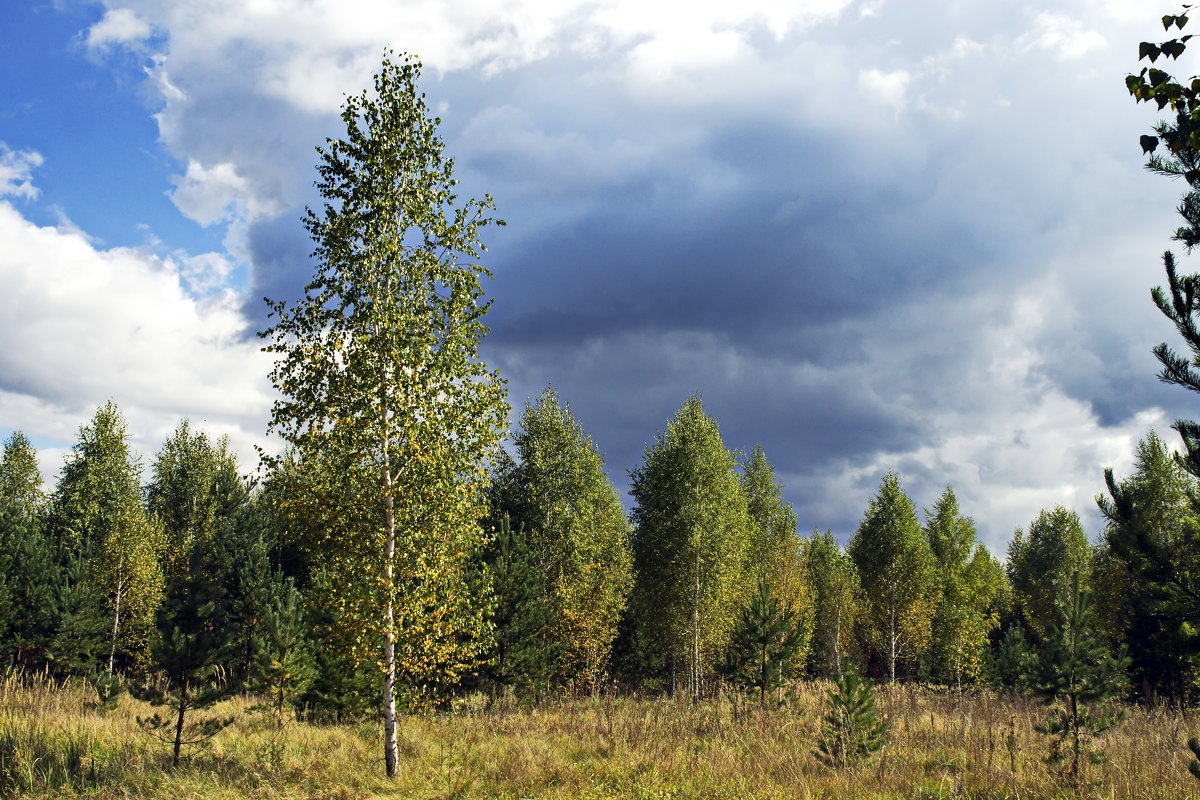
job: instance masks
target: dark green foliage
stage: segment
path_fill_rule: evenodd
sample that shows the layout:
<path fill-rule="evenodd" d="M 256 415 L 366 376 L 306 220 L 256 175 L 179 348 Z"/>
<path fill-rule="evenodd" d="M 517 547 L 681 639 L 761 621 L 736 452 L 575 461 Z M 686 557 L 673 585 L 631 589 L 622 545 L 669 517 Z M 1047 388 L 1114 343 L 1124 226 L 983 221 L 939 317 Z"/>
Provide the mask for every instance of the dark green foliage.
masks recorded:
<path fill-rule="evenodd" d="M 298 699 L 312 682 L 315 674 L 315 663 L 307 633 L 308 628 L 300 594 L 291 578 L 278 577 L 272 582 L 270 598 L 262 609 L 250 672 L 250 689 L 268 698 L 277 721 L 282 725 L 285 709 L 297 707 Z"/>
<path fill-rule="evenodd" d="M 735 625 L 726 657 L 716 665 L 717 672 L 738 688 L 758 690 L 760 702 L 765 703 L 767 694 L 783 686 L 783 668 L 807 642 L 810 634 L 790 604 L 782 603 L 772 592 L 770 583 L 765 579 L 759 581 L 757 589 Z"/>
<path fill-rule="evenodd" d="M 36 668 L 44 665 L 48 647 L 58 624 L 58 595 L 63 576 L 54 548 L 44 535 L 39 518 L 27 516 L 13 506 L 0 509 L 0 664 Z"/>
<path fill-rule="evenodd" d="M 1131 676 L 1147 701 L 1164 696 L 1182 704 L 1196 682 L 1196 656 L 1200 649 L 1200 639 L 1193 630 L 1200 621 L 1200 607 L 1195 589 L 1200 573 L 1200 521 L 1192 500 L 1198 486 L 1153 432 L 1138 445 L 1136 473 L 1118 483 L 1109 469 L 1105 473 L 1110 495 L 1096 499 L 1109 524 L 1097 558 L 1097 569 L 1103 571 L 1104 583 L 1097 589 L 1104 621 L 1114 639 L 1127 645 L 1131 659 Z"/>
<path fill-rule="evenodd" d="M 490 671 L 492 680 L 501 685 L 511 686 L 518 696 L 537 698 L 548 688 L 555 662 L 564 646 L 549 635 L 555 616 L 549 598 L 546 576 L 539 566 L 523 528 L 513 529 L 506 514 L 500 518 L 491 548 L 490 569 L 496 605 L 493 621 L 496 643 Z"/>
<path fill-rule="evenodd" d="M 126 693 L 128 688 L 120 676 L 106 671 L 100 671 L 87 676 L 87 681 L 95 690 L 97 697 L 96 701 L 89 706 L 101 715 L 117 707 L 121 695 Z"/>
<path fill-rule="evenodd" d="M 1155 136 L 1144 135 L 1139 139 L 1143 152 L 1150 155 L 1146 167 L 1159 175 L 1183 178 L 1187 186 L 1178 210 L 1184 222 L 1173 237 L 1191 251 L 1200 241 L 1200 82 L 1189 80 L 1180 82 L 1163 69 L 1167 58 L 1176 59 L 1186 50 L 1187 35 L 1162 42 L 1142 42 L 1139 46 L 1139 61 L 1148 60 L 1151 64 L 1126 77 L 1126 88 L 1137 102 L 1154 102 L 1160 111 L 1169 108 L 1173 116 L 1155 126 Z M 1177 559 L 1166 542 L 1158 541 L 1147 525 L 1136 523 L 1136 501 L 1118 487 L 1108 472 L 1106 476 L 1112 498 L 1112 509 L 1124 530 L 1122 538 L 1148 569 L 1142 571 L 1159 588 L 1163 604 L 1174 607 L 1167 616 L 1173 623 L 1195 628 L 1200 619 L 1200 575 L 1195 558 Z M 1155 303 L 1183 340 L 1191 356 L 1181 356 L 1163 342 L 1152 351 L 1161 365 L 1160 380 L 1200 392 L 1200 325 L 1200 274 L 1179 275 L 1172 252 L 1162 254 L 1168 288 L 1157 287 L 1151 292 Z M 1183 464 L 1193 477 L 1200 477 L 1200 423 L 1181 419 L 1173 424 L 1184 444 Z M 1164 29 L 1182 30 L 1188 19 L 1186 8 L 1183 14 L 1163 16 Z"/>
<path fill-rule="evenodd" d="M 1021 625 L 1014 621 L 1008 625 L 996 646 L 993 664 L 993 677 L 999 686 L 1010 689 L 1019 689 L 1027 686 L 1027 666 L 1033 655 Z"/>
<path fill-rule="evenodd" d="M 223 664 L 227 651 L 228 636 L 223 624 L 224 591 L 208 577 L 214 572 L 210 551 L 200 541 L 192 545 L 186 572 L 168 589 L 156 618 L 158 638 L 153 649 L 154 662 L 161 672 L 163 684 L 140 688 L 135 692 L 140 698 L 157 705 L 167 705 L 171 714 L 165 717 L 158 713 L 137 721 L 152 736 L 172 745 L 172 763 L 178 766 L 184 748 L 200 746 L 231 722 L 233 718 L 212 718 L 190 723 L 187 718 L 188 712 L 200 711 L 229 696 L 237 688 L 229 683 Z"/>
<path fill-rule="evenodd" d="M 349 723 L 367 718 L 376 708 L 381 685 L 377 668 L 372 663 L 354 660 L 351 649 L 342 644 L 348 627 L 334 604 L 318 604 L 309 609 L 309 624 L 314 640 L 315 669 L 312 681 L 299 700 L 308 720 L 318 722 Z M 318 570 L 311 575 L 310 591 L 319 596 L 330 596 L 337 590 L 334 581 L 328 573 Z"/>
<path fill-rule="evenodd" d="M 1037 730 L 1053 737 L 1049 760 L 1053 763 L 1065 763 L 1065 773 L 1072 778 L 1079 779 L 1081 758 L 1085 756 L 1100 758 L 1100 753 L 1092 748 L 1090 742 L 1104 735 L 1121 721 L 1123 713 L 1093 707 L 1115 695 L 1121 685 L 1128 660 L 1122 651 L 1114 655 L 1098 635 L 1093 617 L 1091 593 L 1081 587 L 1079 576 L 1074 574 L 1066 585 L 1061 585 L 1055 610 L 1059 620 L 1047 633 L 1040 655 L 1030 663 L 1029 682 L 1035 694 L 1054 706 L 1051 714 Z"/>
<path fill-rule="evenodd" d="M 814 754 L 820 762 L 830 767 L 841 768 L 860 763 L 882 748 L 886 741 L 887 723 L 879 718 L 875 707 L 874 692 L 869 684 L 865 683 L 853 665 L 848 665 L 843 674 L 836 682 L 828 697 L 829 706 Z"/>
<path fill-rule="evenodd" d="M 102 657 L 108 655 L 105 640 L 110 622 L 103 607 L 104 593 L 95 580 L 89 568 L 91 560 L 85 551 L 69 557 L 61 573 L 54 604 L 57 614 L 55 630 L 47 646 L 46 657 L 52 671 L 59 675 L 87 675 L 95 672 L 100 666 Z"/>
<path fill-rule="evenodd" d="M 236 684 L 244 683 L 250 674 L 264 613 L 276 595 L 278 579 L 274 574 L 269 555 L 269 540 L 271 536 L 265 516 L 246 485 L 228 465 L 218 472 L 214 486 L 214 529 L 212 533 L 212 560 L 213 580 L 221 586 L 223 625 L 227 639 L 227 666 L 229 680 Z"/>

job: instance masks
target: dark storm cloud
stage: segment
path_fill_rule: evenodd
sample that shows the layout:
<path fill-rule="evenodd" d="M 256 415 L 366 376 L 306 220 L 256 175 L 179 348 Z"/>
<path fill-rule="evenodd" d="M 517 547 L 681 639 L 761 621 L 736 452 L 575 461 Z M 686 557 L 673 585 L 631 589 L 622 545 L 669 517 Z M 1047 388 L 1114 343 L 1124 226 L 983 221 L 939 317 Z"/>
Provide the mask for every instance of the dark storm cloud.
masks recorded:
<path fill-rule="evenodd" d="M 995 545 L 1020 521 L 1009 517 L 1037 481 L 1054 498 L 1058 451 L 1083 503 L 1100 487 L 1101 457 L 1147 407 L 1183 405 L 1154 383 L 1144 354 L 1167 330 L 1135 343 L 1134 331 L 1158 324 L 1143 298 L 1156 273 L 1130 274 L 1114 255 L 1136 256 L 1147 232 L 1127 229 L 1130 207 L 1173 206 L 1169 193 L 1137 179 L 1135 122 L 1120 87 L 1121 66 L 1083 22 L 1027 10 L 930 2 L 918 16 L 892 2 L 868 16 L 774 38 L 759 32 L 749 37 L 752 54 L 728 69 L 650 79 L 617 56 L 598 60 L 571 52 L 485 77 L 475 71 L 427 72 L 425 87 L 468 197 L 491 192 L 510 227 L 485 231 L 495 301 L 485 353 L 507 375 L 518 415 L 523 401 L 553 383 L 596 438 L 619 485 L 688 394 L 700 393 L 734 448 L 762 444 L 784 478 L 803 525 L 852 529 L 884 468 L 899 468 L 919 505 L 930 505 L 945 482 L 961 483 L 965 504 Z M 311 202 L 312 147 L 335 121 L 277 108 L 282 125 L 300 124 L 309 141 L 286 152 L 298 162 L 255 179 L 277 181 L 293 210 L 249 228 L 255 285 L 246 313 L 261 317 L 257 296 L 295 297 L 310 275 L 299 207 Z M 1074 424 L 1093 447 L 1049 440 Z"/>

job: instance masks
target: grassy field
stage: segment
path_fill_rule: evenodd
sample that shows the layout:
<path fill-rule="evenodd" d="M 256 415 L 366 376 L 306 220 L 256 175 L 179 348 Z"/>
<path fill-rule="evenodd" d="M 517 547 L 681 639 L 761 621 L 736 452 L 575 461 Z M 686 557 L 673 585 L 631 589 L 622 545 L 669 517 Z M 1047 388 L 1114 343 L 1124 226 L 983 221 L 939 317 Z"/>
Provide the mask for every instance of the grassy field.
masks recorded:
<path fill-rule="evenodd" d="M 459 703 L 452 713 L 401 720 L 401 777 L 393 783 L 382 777 L 380 726 L 328 727 L 294 723 L 279 727 L 244 699 L 225 703 L 215 711 L 238 719 L 178 769 L 170 768 L 168 748 L 140 731 L 135 720 L 152 709 L 124 695 L 117 710 L 102 715 L 89 708 L 95 695 L 89 687 L 28 678 L 0 680 L 0 797 L 186 798 L 264 798 L 282 800 L 356 800 L 370 798 L 645 798 L 989 798 L 1200 798 L 1200 783 L 1187 772 L 1186 738 L 1200 732 L 1200 721 L 1191 713 L 1130 708 L 1126 722 L 1105 740 L 1108 763 L 1088 766 L 1083 787 L 1065 784 L 1043 760 L 1048 742 L 1033 729 L 1045 710 L 1032 702 L 989 694 L 958 696 L 909 687 L 879 690 L 878 705 L 892 726 L 885 749 L 861 768 L 838 771 L 820 765 L 812 755 L 828 686 L 801 684 L 785 708 L 766 711 L 725 698 L 696 705 L 664 699 L 605 697 L 555 700 L 527 710 L 473 696 Z"/>

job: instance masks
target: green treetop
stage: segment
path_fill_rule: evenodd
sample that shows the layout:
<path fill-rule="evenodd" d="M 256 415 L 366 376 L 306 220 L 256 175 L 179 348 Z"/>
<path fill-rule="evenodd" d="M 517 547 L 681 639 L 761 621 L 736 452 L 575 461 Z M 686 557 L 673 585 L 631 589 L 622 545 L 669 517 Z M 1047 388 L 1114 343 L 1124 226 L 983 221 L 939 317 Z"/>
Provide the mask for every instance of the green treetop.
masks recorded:
<path fill-rule="evenodd" d="M 867 622 L 872 640 L 886 665 L 891 681 L 896 679 L 898 663 L 915 659 L 928 647 L 938 590 L 934 558 L 927 538 L 918 521 L 913 503 L 902 490 L 896 472 L 889 472 L 884 476 L 877 494 L 870 502 L 863 519 L 849 543 L 848 551 L 857 567 L 867 601 Z"/>
<path fill-rule="evenodd" d="M 523 531 L 540 569 L 548 580 L 554 614 L 553 636 L 564 648 L 554 670 L 556 682 L 593 688 L 602 677 L 632 583 L 631 530 L 617 492 L 606 474 L 598 448 L 554 390 L 546 389 L 536 401 L 527 405 L 514 443 L 518 458 L 499 483 L 497 504 L 510 515 L 510 524 Z"/>
<path fill-rule="evenodd" d="M 634 536 L 635 585 L 632 605 L 643 659 L 647 669 L 685 676 L 691 697 L 699 697 L 715 662 L 726 649 L 735 615 L 750 591 L 745 578 L 745 558 L 751 527 L 745 496 L 738 482 L 735 455 L 725 447 L 716 422 L 705 413 L 698 397 L 689 398 L 646 452 L 643 464 L 632 473 Z"/>
<path fill-rule="evenodd" d="M 1071 575 L 1079 574 L 1084 587 L 1088 585 L 1092 552 L 1077 514 L 1060 506 L 1042 511 L 1030 525 L 1027 533 L 1017 530 L 1009 545 L 1007 569 L 1015 603 L 1029 627 L 1039 639 L 1055 621 L 1056 586 L 1069 579 Z"/>

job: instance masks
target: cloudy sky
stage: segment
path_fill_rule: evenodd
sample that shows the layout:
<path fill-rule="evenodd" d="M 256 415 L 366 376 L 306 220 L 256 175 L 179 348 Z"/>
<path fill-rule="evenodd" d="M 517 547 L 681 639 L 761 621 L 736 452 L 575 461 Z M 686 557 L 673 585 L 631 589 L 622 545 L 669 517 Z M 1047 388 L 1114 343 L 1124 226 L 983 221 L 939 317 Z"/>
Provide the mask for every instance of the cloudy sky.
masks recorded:
<path fill-rule="evenodd" d="M 917 506 L 929 506 L 948 483 L 995 552 L 1042 508 L 1062 504 L 1080 512 L 1091 537 L 1101 528 L 1094 504 L 1106 465 L 1127 473 L 1137 439 L 1197 410 L 1193 396 L 1158 383 L 1150 348 L 1172 332 L 1150 302 L 1181 187 L 1141 171 L 1137 139 L 1155 119 L 1123 91 L 1141 39 L 1161 38 L 1160 10 L 1137 0 L 792 0 L 509 0 L 212 0 L 32 0 L 7 7 L 0 37 L 0 437 L 20 428 L 38 444 L 48 478 L 95 407 L 111 397 L 124 409 L 137 449 L 149 458 L 182 416 L 230 438 L 250 465 L 270 412 L 269 364 L 254 334 L 264 323 L 263 296 L 293 298 L 312 273 L 301 215 L 314 196 L 314 147 L 339 130 L 342 96 L 365 89 L 385 47 L 417 54 L 426 65 L 422 84 L 469 197 L 491 192 L 508 227 L 486 231 L 495 302 L 485 357 L 505 374 L 515 407 L 553 383 L 597 441 L 619 486 L 686 396 L 699 392 L 732 448 L 765 447 L 801 523 L 849 536 L 885 470 L 896 469 Z"/>

